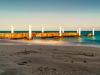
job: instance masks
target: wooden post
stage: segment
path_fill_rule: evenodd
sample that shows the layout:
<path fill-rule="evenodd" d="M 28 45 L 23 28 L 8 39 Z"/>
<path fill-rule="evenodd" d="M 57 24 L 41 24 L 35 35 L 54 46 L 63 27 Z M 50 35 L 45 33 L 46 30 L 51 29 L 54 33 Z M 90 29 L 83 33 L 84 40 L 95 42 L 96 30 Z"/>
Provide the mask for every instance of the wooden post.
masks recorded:
<path fill-rule="evenodd" d="M 59 32 L 59 36 L 62 36 L 62 27 L 60 25 Z"/>
<path fill-rule="evenodd" d="M 95 34 L 95 29 L 93 27 L 92 32 L 93 37 Z"/>
<path fill-rule="evenodd" d="M 29 25 L 29 40 L 32 39 L 32 34 L 31 25 Z"/>
<path fill-rule="evenodd" d="M 81 36 L 81 28 L 79 28 L 78 32 L 79 30 L 79 36 Z"/>
<path fill-rule="evenodd" d="M 14 33 L 14 26 L 11 26 L 11 33 Z"/>
<path fill-rule="evenodd" d="M 64 26 L 62 29 L 62 33 L 64 33 Z"/>
<path fill-rule="evenodd" d="M 41 30 L 43 34 L 44 32 L 44 27 L 42 25 L 42 29 Z"/>
<path fill-rule="evenodd" d="M 77 27 L 77 33 L 79 33 L 79 29 Z"/>

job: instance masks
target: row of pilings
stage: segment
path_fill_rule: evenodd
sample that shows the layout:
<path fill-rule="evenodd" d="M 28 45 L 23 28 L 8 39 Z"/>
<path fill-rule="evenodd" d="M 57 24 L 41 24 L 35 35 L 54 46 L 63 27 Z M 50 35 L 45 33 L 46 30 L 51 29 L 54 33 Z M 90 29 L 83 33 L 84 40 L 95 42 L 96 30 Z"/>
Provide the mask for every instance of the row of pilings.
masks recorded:
<path fill-rule="evenodd" d="M 15 33 L 14 30 L 14 26 L 11 26 L 11 33 L 0 33 L 0 38 L 6 38 L 17 39 L 21 39 L 26 38 L 30 40 L 34 37 L 48 37 L 46 38 L 51 37 L 80 37 L 81 35 L 81 30 L 82 32 L 81 28 L 77 28 L 77 31 L 75 32 L 65 32 L 64 27 L 60 26 L 59 28 L 59 32 L 48 32 L 50 33 L 46 32 L 45 31 L 45 30 L 43 26 L 41 28 L 41 33 L 37 33 L 33 32 L 35 33 L 32 32 L 32 28 L 30 24 L 28 27 L 28 33 Z M 92 33 L 87 35 L 88 36 L 94 36 L 95 34 L 95 30 L 96 29 L 92 28 Z"/>

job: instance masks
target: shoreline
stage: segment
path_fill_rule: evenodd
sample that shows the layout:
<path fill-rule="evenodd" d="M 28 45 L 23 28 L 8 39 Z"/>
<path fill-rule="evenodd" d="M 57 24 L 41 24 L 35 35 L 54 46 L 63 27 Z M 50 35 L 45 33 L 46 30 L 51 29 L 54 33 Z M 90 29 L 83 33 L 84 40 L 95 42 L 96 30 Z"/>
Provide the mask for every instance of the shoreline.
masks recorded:
<path fill-rule="evenodd" d="M 78 44 L 71 42 L 66 41 L 66 42 L 61 40 L 57 41 L 59 40 L 43 40 L 39 39 L 33 40 L 16 40 L 4 39 L 0 39 L 0 45 L 41 45 L 45 46 L 43 45 L 47 46 L 45 45 L 56 46 L 76 46 L 76 47 L 80 46 L 87 47 L 91 47 L 100 48 L 100 46 L 99 45 L 87 44 Z"/>

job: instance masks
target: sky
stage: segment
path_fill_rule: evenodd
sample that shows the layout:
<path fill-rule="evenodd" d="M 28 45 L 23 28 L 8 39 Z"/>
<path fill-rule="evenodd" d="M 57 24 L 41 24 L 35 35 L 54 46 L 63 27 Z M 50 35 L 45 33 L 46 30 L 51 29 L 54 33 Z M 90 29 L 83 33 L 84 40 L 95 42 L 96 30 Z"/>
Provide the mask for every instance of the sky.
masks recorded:
<path fill-rule="evenodd" d="M 28 25 L 32 25 L 32 29 L 35 30 L 40 30 L 42 25 L 43 26 L 44 26 L 46 30 L 58 30 L 59 28 L 59 26 L 64 26 L 66 30 L 70 29 L 74 29 L 78 27 L 82 27 L 84 31 L 84 29 L 88 29 L 88 30 L 92 28 L 93 27 L 95 27 L 95 29 L 100 30 L 100 0 L 0 0 L 0 30 L 8 30 L 10 29 L 10 25 L 14 25 L 15 29 L 18 30 L 26 30 L 28 29 Z"/>

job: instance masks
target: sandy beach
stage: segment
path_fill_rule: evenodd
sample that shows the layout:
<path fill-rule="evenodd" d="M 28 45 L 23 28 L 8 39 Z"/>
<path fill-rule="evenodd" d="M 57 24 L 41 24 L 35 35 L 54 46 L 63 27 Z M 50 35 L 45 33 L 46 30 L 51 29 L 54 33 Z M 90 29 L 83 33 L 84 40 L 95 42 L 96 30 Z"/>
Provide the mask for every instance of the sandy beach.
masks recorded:
<path fill-rule="evenodd" d="M 77 46 L 59 46 L 41 45 L 26 45 L 23 44 L 19 45 L 0 45 L 0 75 L 100 75 L 100 48 L 93 47 Z M 7 41 L 1 41 L 2 44 L 2 42 L 7 43 Z"/>

